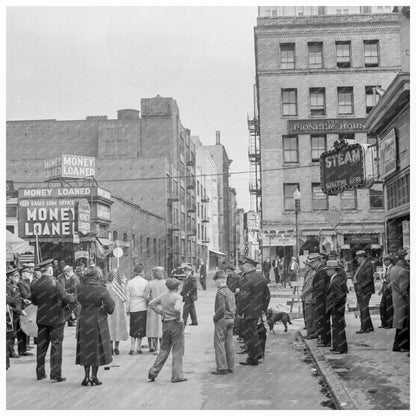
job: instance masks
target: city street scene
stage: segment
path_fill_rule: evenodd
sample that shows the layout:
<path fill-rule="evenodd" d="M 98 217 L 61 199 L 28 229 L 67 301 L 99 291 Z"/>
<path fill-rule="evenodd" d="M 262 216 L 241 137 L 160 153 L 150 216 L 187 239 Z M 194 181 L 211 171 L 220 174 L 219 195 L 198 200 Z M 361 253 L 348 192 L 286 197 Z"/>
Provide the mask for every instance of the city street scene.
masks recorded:
<path fill-rule="evenodd" d="M 410 6 L 278 6 L 153 6 L 114 6 L 5 7 L 7 84 L 5 157 L 6 253 L 6 358 L 4 410 L 145 410 L 149 411 L 184 410 L 369 411 L 408 414 L 414 409 L 411 393 L 410 320 Z"/>

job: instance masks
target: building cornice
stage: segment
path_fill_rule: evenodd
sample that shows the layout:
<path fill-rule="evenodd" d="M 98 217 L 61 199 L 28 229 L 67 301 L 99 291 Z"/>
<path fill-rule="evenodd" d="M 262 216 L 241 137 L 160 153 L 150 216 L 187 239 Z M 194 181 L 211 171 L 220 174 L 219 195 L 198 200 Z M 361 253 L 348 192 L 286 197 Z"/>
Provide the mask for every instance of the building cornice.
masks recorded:
<path fill-rule="evenodd" d="M 397 72 L 400 70 L 400 66 L 394 66 L 394 67 L 360 68 L 326 68 L 318 70 L 302 69 L 296 69 L 288 71 L 286 70 L 262 71 L 258 71 L 258 77 L 285 76 L 291 76 L 308 75 L 306 76 L 316 75 L 316 76 L 320 75 L 337 74 L 335 75 L 344 74 L 349 74 L 354 75 L 358 73 L 363 74 L 385 73 L 388 72 Z"/>

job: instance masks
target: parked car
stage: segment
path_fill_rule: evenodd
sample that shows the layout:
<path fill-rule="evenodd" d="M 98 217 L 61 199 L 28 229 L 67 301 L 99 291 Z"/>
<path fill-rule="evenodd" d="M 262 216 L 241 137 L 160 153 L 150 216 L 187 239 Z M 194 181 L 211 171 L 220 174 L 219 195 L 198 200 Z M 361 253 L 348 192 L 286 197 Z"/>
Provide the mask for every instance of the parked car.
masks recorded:
<path fill-rule="evenodd" d="M 189 263 L 182 263 L 180 266 L 173 270 L 170 276 L 171 278 L 175 278 L 179 280 L 184 280 L 186 276 L 184 269 L 184 266 L 187 265 L 191 267 L 194 267 Z"/>

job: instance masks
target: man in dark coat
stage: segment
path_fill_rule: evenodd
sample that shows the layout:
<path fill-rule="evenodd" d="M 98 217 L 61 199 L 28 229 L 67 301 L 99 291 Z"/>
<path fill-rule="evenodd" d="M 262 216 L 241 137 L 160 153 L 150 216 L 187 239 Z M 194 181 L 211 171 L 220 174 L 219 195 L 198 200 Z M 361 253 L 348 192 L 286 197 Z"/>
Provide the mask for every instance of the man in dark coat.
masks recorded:
<path fill-rule="evenodd" d="M 393 320 L 393 309 L 392 292 L 390 278 L 390 272 L 392 267 L 393 267 L 391 255 L 387 254 L 383 256 L 383 262 L 385 267 L 385 271 L 382 277 L 382 286 L 381 291 L 382 297 L 380 301 L 380 314 L 381 324 L 380 328 L 392 328 Z"/>
<path fill-rule="evenodd" d="M 199 278 L 201 286 L 203 291 L 206 291 L 206 280 L 207 274 L 206 270 L 206 266 L 202 261 L 199 271 L 200 278 Z"/>
<path fill-rule="evenodd" d="M 238 292 L 237 289 L 239 288 L 240 276 L 235 272 L 235 268 L 231 265 L 228 265 L 225 272 L 226 274 L 226 285 L 235 296 Z"/>
<path fill-rule="evenodd" d="M 369 311 L 369 304 L 371 296 L 375 292 L 373 272 L 373 268 L 370 261 L 367 257 L 367 253 L 363 250 L 356 251 L 356 256 L 359 266 L 353 277 L 353 282 L 360 314 L 361 327 L 359 331 L 355 332 L 359 334 L 366 333 L 374 330 L 374 329 Z"/>
<path fill-rule="evenodd" d="M 269 258 L 268 258 L 263 262 L 262 267 L 263 273 L 268 283 L 270 283 L 270 277 L 271 263 Z"/>
<path fill-rule="evenodd" d="M 408 265 L 404 257 L 406 253 L 405 254 L 401 249 L 398 254 L 398 262 L 391 268 L 390 275 L 392 291 L 392 296 L 394 313 L 393 318 L 393 326 L 396 330 L 393 347 L 393 351 L 408 352 L 410 348 L 410 327 L 409 323 L 410 307 L 409 292 L 410 278 Z"/>
<path fill-rule="evenodd" d="M 346 276 L 343 272 L 343 265 L 337 260 L 328 260 L 325 268 L 324 269 L 330 279 L 326 299 L 326 312 L 331 314 L 332 322 L 332 348 L 329 350 L 336 354 L 342 354 L 347 353 L 348 349 L 345 331 L 345 306 L 348 290 L 346 283 Z"/>
<path fill-rule="evenodd" d="M 241 282 L 238 310 L 238 314 L 243 321 L 243 339 L 247 342 L 248 356 L 247 360 L 239 363 L 243 365 L 258 365 L 258 360 L 263 357 L 263 353 L 257 331 L 257 323 L 263 311 L 266 311 L 270 301 L 270 291 L 267 285 L 267 282 L 261 273 L 256 271 L 257 262 L 250 258 L 245 258 L 244 263 L 245 272 Z"/>
<path fill-rule="evenodd" d="M 279 256 L 276 256 L 272 263 L 272 266 L 274 273 L 276 285 L 280 283 L 280 261 Z"/>
<path fill-rule="evenodd" d="M 32 284 L 32 288 L 31 299 L 33 304 L 38 306 L 36 322 L 38 326 L 37 349 L 37 364 L 36 371 L 38 380 L 46 378 L 45 367 L 45 358 L 50 342 L 51 344 L 51 364 L 50 379 L 60 382 L 67 380 L 61 375 L 62 359 L 62 345 L 64 333 L 65 318 L 64 313 L 64 303 L 75 303 L 75 296 L 67 294 L 62 284 L 53 277 L 52 260 L 46 260 L 38 265 L 42 273 L 42 277 Z"/>
<path fill-rule="evenodd" d="M 197 299 L 197 285 L 196 280 L 193 274 L 192 267 L 186 264 L 183 269 L 186 275 L 183 285 L 181 293 L 180 293 L 183 298 L 184 305 L 183 308 L 183 316 L 184 326 L 186 326 L 187 320 L 189 314 L 191 317 L 191 325 L 195 326 L 199 324 L 198 323 L 196 311 L 195 306 L 195 302 Z"/>
<path fill-rule="evenodd" d="M 77 289 L 80 283 L 80 279 L 74 272 L 72 266 L 66 265 L 63 270 L 63 273 L 65 277 L 65 289 L 67 293 L 72 294 L 77 298 Z M 69 307 L 68 314 L 68 326 L 75 326 L 75 323 L 78 318 L 79 312 L 80 307 L 78 301 Z"/>
<path fill-rule="evenodd" d="M 331 343 L 330 314 L 326 310 L 326 297 L 330 279 L 324 269 L 326 265 L 327 259 L 326 255 L 321 255 L 321 262 L 313 265 L 315 269 L 315 274 L 313 278 L 312 287 L 313 296 L 315 299 L 314 318 L 318 334 L 318 338 L 317 347 L 329 347 Z"/>

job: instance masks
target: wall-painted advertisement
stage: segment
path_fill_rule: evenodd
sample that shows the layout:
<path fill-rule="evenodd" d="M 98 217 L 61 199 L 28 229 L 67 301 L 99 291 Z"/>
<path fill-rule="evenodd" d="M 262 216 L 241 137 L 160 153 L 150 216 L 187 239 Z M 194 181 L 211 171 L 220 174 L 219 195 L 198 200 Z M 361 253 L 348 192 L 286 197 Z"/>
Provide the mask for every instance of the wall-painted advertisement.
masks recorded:
<path fill-rule="evenodd" d="M 386 136 L 381 139 L 380 147 L 381 169 L 381 177 L 385 178 L 392 173 L 396 171 L 397 166 L 396 133 L 394 127 Z"/>
<path fill-rule="evenodd" d="M 50 159 L 44 160 L 44 180 L 47 181 L 59 178 L 86 178 L 95 176 L 95 158 L 87 156 L 67 155 L 63 155 Z"/>

